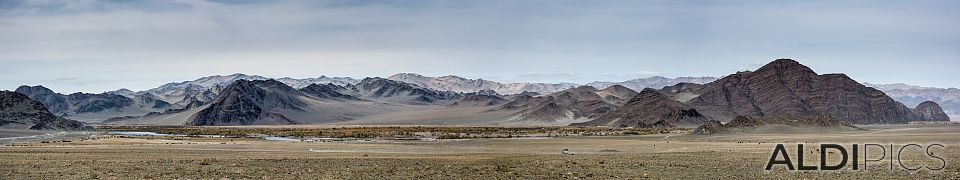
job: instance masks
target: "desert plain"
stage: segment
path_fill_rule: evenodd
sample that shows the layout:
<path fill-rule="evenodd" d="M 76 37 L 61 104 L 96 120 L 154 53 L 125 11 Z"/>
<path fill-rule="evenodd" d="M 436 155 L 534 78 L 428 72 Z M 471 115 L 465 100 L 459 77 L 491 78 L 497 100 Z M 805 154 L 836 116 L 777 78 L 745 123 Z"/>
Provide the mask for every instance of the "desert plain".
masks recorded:
<path fill-rule="evenodd" d="M 883 125 L 861 126 L 862 131 L 830 131 L 729 133 L 716 135 L 689 135 L 690 129 L 673 129 L 627 133 L 619 129 L 589 130 L 579 131 L 561 127 L 547 128 L 544 134 L 526 129 L 507 136 L 462 136 L 458 138 L 341 138 L 282 138 L 222 136 L 218 135 L 164 136 L 119 135 L 107 132 L 129 127 L 99 127 L 97 132 L 69 133 L 6 130 L 0 133 L 0 173 L 1 179 L 648 179 L 874 179 L 960 179 L 960 125 L 947 123 L 934 124 Z M 904 144 L 943 144 L 944 148 L 933 146 L 931 151 L 946 161 L 945 168 L 939 171 L 890 169 L 887 160 L 867 163 L 868 170 L 817 171 L 791 171 L 781 164 L 768 171 L 763 170 L 777 143 L 786 145 L 791 158 L 796 158 L 796 144 L 807 144 L 810 148 L 822 143 L 849 144 L 878 143 L 898 148 Z M 292 131 L 304 132 L 333 131 L 330 126 L 255 126 L 251 127 L 205 127 L 202 132 L 223 132 L 229 130 L 269 131 L 264 134 Z M 920 148 L 907 148 L 901 161 L 908 166 L 939 166 L 941 161 L 931 161 Z M 818 164 L 819 153 L 809 148 L 805 155 L 807 164 Z M 132 129 L 168 131 L 173 128 L 138 127 Z M 338 132 L 355 131 L 357 127 L 340 127 Z M 441 131 L 450 127 L 431 127 L 427 131 Z M 837 163 L 836 155 L 831 153 L 828 162 Z M 872 158 L 882 156 L 877 152 L 867 155 Z M 495 132 L 499 128 L 479 128 Z"/>

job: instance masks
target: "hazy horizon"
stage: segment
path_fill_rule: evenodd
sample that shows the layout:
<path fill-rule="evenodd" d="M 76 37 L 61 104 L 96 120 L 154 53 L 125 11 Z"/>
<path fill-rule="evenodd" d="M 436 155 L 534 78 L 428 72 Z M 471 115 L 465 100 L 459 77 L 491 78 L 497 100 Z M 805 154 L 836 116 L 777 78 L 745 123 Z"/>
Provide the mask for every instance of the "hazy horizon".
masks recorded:
<path fill-rule="evenodd" d="M 63 93 L 78 92 L 95 93 L 123 88 L 145 90 L 171 82 L 181 82 L 207 76 L 240 73 L 270 77 L 308 78 L 323 75 L 334 77 L 383 77 L 404 72 L 435 76 L 451 75 L 502 82 L 568 82 L 582 84 L 594 81 L 622 81 L 641 77 L 722 76 L 743 70 L 752 70 L 777 58 L 792 58 L 810 67 L 818 73 L 843 73 L 858 81 L 882 84 L 901 83 L 929 87 L 960 87 L 960 70 L 960 22 L 960 1 L 820 1 L 786 2 L 749 1 L 720 3 L 688 1 L 362 1 L 234 1 L 152 0 L 118 1 L 87 0 L 73 1 L 36 0 L 0 1 L 0 64 L 0 89 L 12 90 L 21 85 L 42 85 Z"/>

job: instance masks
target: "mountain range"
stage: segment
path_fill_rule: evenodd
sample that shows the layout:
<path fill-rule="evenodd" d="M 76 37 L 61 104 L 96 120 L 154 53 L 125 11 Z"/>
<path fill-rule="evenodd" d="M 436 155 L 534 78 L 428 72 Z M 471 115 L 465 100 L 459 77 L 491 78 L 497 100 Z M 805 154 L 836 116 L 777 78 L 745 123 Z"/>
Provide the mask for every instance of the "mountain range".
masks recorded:
<path fill-rule="evenodd" d="M 876 84 L 864 83 L 864 85 L 878 89 L 882 91 L 897 101 L 909 106 L 917 106 L 926 101 L 931 101 L 936 103 L 943 108 L 943 111 L 949 116 L 955 118 L 960 118 L 960 89 L 956 88 L 944 88 L 924 87 L 905 84 L 901 83 L 889 84 Z"/>
<path fill-rule="evenodd" d="M 236 73 L 229 75 L 218 75 L 199 78 L 191 81 L 168 83 L 155 88 L 142 91 L 134 91 L 127 89 L 120 89 L 97 94 L 85 93 L 60 94 L 42 86 L 20 86 L 16 91 L 43 103 L 51 112 L 60 116 L 85 122 L 98 122 L 113 118 L 136 117 L 170 111 L 182 110 L 190 106 L 197 106 L 214 100 L 225 87 L 239 80 L 274 80 L 298 89 L 313 85 L 325 85 L 330 84 L 342 87 L 358 84 L 362 81 L 348 77 L 334 77 L 322 76 L 315 78 L 296 79 L 287 77 L 281 78 L 269 78 L 261 76 Z M 455 93 L 468 93 L 488 90 L 499 94 L 544 93 L 548 94 L 580 86 L 572 83 L 502 83 L 479 79 L 470 79 L 454 76 L 432 77 L 409 73 L 401 73 L 385 78 L 394 82 L 401 82 L 409 84 L 419 89 L 418 93 L 430 93 L 422 90 L 449 91 Z M 650 80 L 637 79 L 626 82 L 670 82 L 688 78 L 667 79 L 660 77 L 651 77 Z M 428 101 L 437 97 L 425 96 L 421 103 Z M 383 78 L 372 78 L 371 82 L 381 82 Z M 376 94 L 368 95 L 358 94 L 358 96 L 379 96 Z M 450 96 L 450 92 L 442 96 Z"/>
<path fill-rule="evenodd" d="M 668 78 L 660 76 L 653 76 L 653 77 L 633 79 L 621 82 L 602 82 L 598 81 L 589 83 L 585 85 L 592 86 L 598 88 L 605 88 L 614 85 L 619 85 L 638 91 L 640 91 L 646 88 L 660 89 L 665 87 L 674 85 L 680 83 L 685 83 L 704 84 L 712 82 L 719 78 L 713 77 L 688 77 Z"/>
<path fill-rule="evenodd" d="M 7 91 L 0 91 L 0 129 L 20 129 L 43 130 L 69 130 L 73 131 L 80 130 L 93 130 L 88 126 L 84 126 L 81 122 L 65 119 L 57 116 L 49 112 L 42 104 L 31 99 L 25 95 L 19 93 Z"/>
<path fill-rule="evenodd" d="M 575 87 L 580 85 L 569 83 L 558 83 L 554 84 L 546 83 L 500 83 L 492 81 L 480 79 L 469 79 L 455 76 L 429 77 L 417 74 L 409 73 L 399 73 L 386 78 L 391 80 L 409 83 L 422 87 L 438 90 L 458 92 L 464 93 L 471 92 L 476 92 L 482 90 L 492 90 L 501 94 L 518 94 L 524 92 L 551 93 Z"/>
<path fill-rule="evenodd" d="M 372 77 L 359 80 L 347 77 L 289 78 L 273 78 L 241 74 L 211 76 L 189 81 L 170 83 L 151 89 L 137 92 L 125 89 L 96 94 L 85 93 L 61 94 L 41 86 L 22 86 L 15 91 L 41 103 L 51 113 L 61 117 L 91 123 L 126 124 L 207 125 L 314 124 L 443 125 L 492 125 L 525 126 L 558 125 L 633 127 L 694 127 L 708 121 L 728 122 L 739 116 L 761 117 L 772 116 L 829 116 L 843 122 L 854 124 L 905 123 L 913 121 L 948 121 L 949 107 L 942 107 L 935 101 L 917 103 L 908 107 L 876 88 L 868 87 L 842 74 L 818 74 L 808 67 L 789 59 L 778 59 L 754 71 L 742 71 L 719 78 L 705 77 L 687 77 L 675 78 L 655 77 L 635 79 L 622 82 L 596 82 L 583 85 L 568 83 L 502 83 L 479 79 L 470 79 L 454 76 L 431 77 L 405 72 L 385 78 Z M 938 90 L 934 88 L 916 88 L 910 90 Z M 897 91 L 902 89 L 894 88 L 883 91 Z"/>

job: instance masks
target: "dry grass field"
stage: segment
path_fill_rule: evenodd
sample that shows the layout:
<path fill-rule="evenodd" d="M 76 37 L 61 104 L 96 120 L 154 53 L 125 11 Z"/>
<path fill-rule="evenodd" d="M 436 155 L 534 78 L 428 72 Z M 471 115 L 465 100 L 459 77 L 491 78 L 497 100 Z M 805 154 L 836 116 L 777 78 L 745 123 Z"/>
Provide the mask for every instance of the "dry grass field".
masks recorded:
<path fill-rule="evenodd" d="M 233 138 L 209 137 L 161 137 L 98 135 L 94 138 L 42 143 L 38 142 L 10 144 L 0 147 L 0 178 L 5 179 L 384 179 L 641 179 L 645 178 L 742 179 L 764 178 L 809 179 L 960 179 L 960 127 L 953 125 L 900 125 L 895 126 L 868 126 L 866 131 L 777 134 L 732 134 L 708 136 L 687 135 L 678 131 L 641 135 L 449 139 L 423 140 L 382 140 L 346 141 L 268 141 L 255 137 Z M 819 143 L 882 143 L 886 144 L 927 143 L 939 143 L 947 146 L 933 151 L 947 160 L 946 170 L 938 171 L 913 171 L 884 169 L 888 164 L 870 162 L 870 171 L 823 171 L 801 172 L 786 171 L 781 165 L 771 172 L 763 169 L 776 143 L 786 144 L 792 157 L 797 157 L 794 148 L 797 143 L 815 145 Z M 817 164 L 816 158 L 808 158 L 807 164 Z M 815 152 L 808 152 L 808 157 L 819 157 Z M 930 163 L 907 160 L 908 163 Z M 566 148 L 569 154 L 561 153 Z"/>

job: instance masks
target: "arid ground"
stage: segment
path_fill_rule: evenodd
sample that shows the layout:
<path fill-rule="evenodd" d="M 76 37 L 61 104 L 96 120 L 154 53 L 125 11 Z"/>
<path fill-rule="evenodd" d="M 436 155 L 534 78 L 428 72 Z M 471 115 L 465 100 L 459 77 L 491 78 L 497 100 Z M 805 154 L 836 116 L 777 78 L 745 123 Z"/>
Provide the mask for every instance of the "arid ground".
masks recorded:
<path fill-rule="evenodd" d="M 180 136 L 164 137 L 109 135 L 102 133 L 89 133 L 39 141 L 25 140 L 11 144 L 9 139 L 0 141 L 0 175 L 1 179 L 304 179 L 567 179 L 575 178 L 598 179 L 688 178 L 699 179 L 742 179 L 763 178 L 846 179 L 850 178 L 869 179 L 960 179 L 960 126 L 953 124 L 922 125 L 866 126 L 864 131 L 828 132 L 800 132 L 788 134 L 762 134 L 688 135 L 681 131 L 642 135 L 495 138 L 396 140 L 292 141 L 268 141 L 263 138 L 187 137 Z M 890 169 L 887 161 L 869 163 L 869 170 L 815 171 L 802 172 L 788 171 L 781 165 L 768 172 L 763 170 L 777 142 L 785 144 L 792 158 L 796 158 L 796 143 L 804 143 L 811 147 L 821 143 L 837 143 L 849 147 L 850 143 L 875 143 L 901 145 L 910 143 L 923 144 L 939 143 L 946 146 L 931 148 L 933 153 L 946 159 L 946 168 L 940 171 Z M 904 164 L 912 166 L 923 165 L 938 166 L 940 161 L 931 161 L 918 149 L 904 150 Z M 806 155 L 806 164 L 818 164 L 819 154 L 809 149 Z M 871 157 L 880 157 L 879 153 L 871 152 Z"/>

